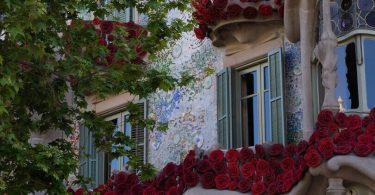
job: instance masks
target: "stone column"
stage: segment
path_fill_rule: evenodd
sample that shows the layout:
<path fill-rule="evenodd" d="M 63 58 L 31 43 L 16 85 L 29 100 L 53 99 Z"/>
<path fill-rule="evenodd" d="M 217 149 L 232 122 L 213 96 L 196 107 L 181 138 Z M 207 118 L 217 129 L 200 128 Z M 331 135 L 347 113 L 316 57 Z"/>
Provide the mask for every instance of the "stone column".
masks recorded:
<path fill-rule="evenodd" d="M 322 109 L 329 109 L 334 111 L 338 111 L 339 107 L 336 96 L 337 76 L 337 55 L 336 51 L 337 43 L 337 39 L 335 35 L 332 30 L 331 21 L 330 4 L 330 0 L 324 0 L 322 5 L 323 9 L 323 28 L 320 40 L 314 51 L 316 56 L 322 65 L 323 70 L 322 73 L 322 82 L 324 89 L 325 94 Z"/>
<path fill-rule="evenodd" d="M 326 190 L 326 195 L 345 195 L 346 190 L 344 186 L 343 185 L 343 179 L 339 178 L 329 178 L 328 183 L 329 181 L 329 185 L 327 189 Z"/>

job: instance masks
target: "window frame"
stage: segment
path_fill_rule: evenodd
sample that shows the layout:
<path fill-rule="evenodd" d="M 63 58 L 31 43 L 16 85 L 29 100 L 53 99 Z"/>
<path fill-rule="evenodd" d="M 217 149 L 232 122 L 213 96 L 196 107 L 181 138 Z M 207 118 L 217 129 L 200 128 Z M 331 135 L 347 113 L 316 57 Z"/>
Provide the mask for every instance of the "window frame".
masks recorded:
<path fill-rule="evenodd" d="M 250 146 L 250 143 L 244 143 L 244 136 L 246 137 L 248 132 L 243 132 L 242 119 L 242 102 L 243 98 L 241 94 L 241 76 L 248 73 L 256 71 L 257 73 L 257 90 L 256 94 L 250 95 L 251 97 L 258 96 L 258 133 L 258 143 L 254 141 L 254 145 L 264 143 L 265 143 L 265 134 L 266 136 L 265 127 L 265 117 L 264 115 L 265 111 L 264 104 L 265 100 L 264 93 L 265 92 L 263 84 L 264 84 L 264 71 L 263 71 L 265 67 L 269 67 L 267 56 L 265 56 L 255 61 L 235 68 L 234 69 L 234 85 L 235 99 L 233 97 L 235 117 L 235 125 L 240 128 L 235 128 L 236 134 L 237 136 L 233 138 L 234 145 L 242 145 L 242 146 L 246 145 Z M 267 91 L 271 91 L 268 88 Z"/>
<path fill-rule="evenodd" d="M 369 112 L 371 108 L 368 108 L 367 98 L 367 94 L 366 71 L 365 55 L 364 44 L 364 39 L 371 39 L 375 41 L 375 31 L 367 30 L 360 30 L 358 31 L 354 31 L 345 36 L 338 38 L 337 48 L 351 43 L 355 43 L 356 55 L 356 60 L 358 91 L 358 97 L 359 101 L 358 108 L 354 109 L 345 108 L 345 113 L 351 113 L 364 114 Z M 322 91 L 315 86 L 315 90 L 318 94 L 314 96 L 316 98 L 320 96 L 319 92 L 324 94 L 324 86 Z M 316 74 L 314 78 L 318 77 L 316 83 L 321 82 L 321 74 Z M 322 106 L 320 105 L 313 105 L 318 107 L 318 109 Z M 318 100 L 314 100 L 315 102 Z"/>

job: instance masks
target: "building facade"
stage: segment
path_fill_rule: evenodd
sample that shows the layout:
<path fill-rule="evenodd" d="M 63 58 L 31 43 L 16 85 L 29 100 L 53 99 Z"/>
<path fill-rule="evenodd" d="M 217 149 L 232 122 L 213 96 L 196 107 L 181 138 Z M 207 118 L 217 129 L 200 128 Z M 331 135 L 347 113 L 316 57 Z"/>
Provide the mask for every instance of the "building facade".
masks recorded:
<path fill-rule="evenodd" d="M 199 28 L 207 38 L 199 39 L 199 32 L 187 32 L 182 39 L 170 45 L 169 49 L 159 54 L 160 60 L 153 65 L 170 70 L 172 74 L 178 77 L 181 72 L 188 71 L 195 76 L 194 82 L 185 87 L 177 88 L 170 92 L 159 91 L 144 101 L 125 93 L 103 100 L 88 96 L 89 109 L 115 123 L 117 131 L 122 131 L 136 140 L 137 144 L 136 152 L 146 162 L 150 162 L 160 169 L 170 162 L 178 164 L 182 162 L 189 150 L 196 149 L 207 151 L 218 149 L 240 148 L 257 144 L 294 143 L 309 138 L 317 127 L 315 123 L 319 112 L 324 109 L 363 116 L 375 106 L 375 81 L 372 76 L 375 72 L 375 59 L 373 53 L 375 46 L 375 2 L 371 0 L 322 0 L 248 1 L 232 0 L 224 4 L 221 12 L 226 13 L 225 18 L 219 15 L 209 21 L 205 17 L 200 17 L 205 26 Z M 350 156 L 346 157 L 333 157 L 328 163 L 307 172 L 304 178 L 292 189 L 291 194 L 374 194 L 375 173 L 370 169 L 374 159 L 373 155 L 365 158 Z M 96 185 L 103 182 L 115 172 L 128 169 L 127 158 L 123 157 L 109 161 L 105 154 L 98 154 L 88 132 L 83 126 L 80 130 L 79 146 L 86 146 L 84 152 L 92 155 L 81 159 L 81 173 L 94 179 Z M 127 119 L 128 113 L 124 112 L 126 103 L 133 100 L 144 110 L 144 116 L 153 118 L 160 122 L 168 122 L 167 132 L 152 131 L 131 126 Z M 229 193 L 228 191 L 204 190 L 199 187 L 188 190 L 187 194 Z M 170 17 L 190 17 L 192 16 L 175 12 Z M 139 21 L 133 9 L 130 15 Z M 193 1 L 199 3 L 212 1 Z"/>

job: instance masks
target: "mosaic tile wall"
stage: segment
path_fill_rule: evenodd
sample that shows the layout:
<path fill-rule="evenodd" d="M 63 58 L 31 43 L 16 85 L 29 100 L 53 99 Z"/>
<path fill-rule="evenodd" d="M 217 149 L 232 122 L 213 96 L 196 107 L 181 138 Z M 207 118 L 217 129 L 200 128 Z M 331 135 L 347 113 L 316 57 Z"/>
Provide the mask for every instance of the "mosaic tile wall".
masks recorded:
<path fill-rule="evenodd" d="M 198 41 L 193 33 L 187 33 L 182 39 L 177 42 L 167 51 L 161 54 L 162 61 L 156 64 L 162 68 L 169 68 L 174 76 L 178 76 L 183 71 L 189 71 L 197 78 L 189 86 L 181 88 L 177 88 L 169 93 L 160 91 L 149 99 L 149 113 L 155 113 L 158 122 L 168 122 L 168 129 L 166 133 L 155 131 L 150 133 L 149 137 L 148 160 L 158 168 L 163 167 L 166 163 L 171 162 L 179 163 L 188 150 L 194 148 L 195 145 L 205 150 L 217 144 L 216 109 L 216 74 L 210 71 L 218 71 L 223 67 L 222 62 L 222 52 L 218 49 L 213 47 L 210 40 Z"/>
<path fill-rule="evenodd" d="M 285 64 L 285 81 L 286 95 L 285 99 L 287 122 L 287 143 L 295 142 L 302 138 L 302 119 L 303 115 L 302 108 L 302 88 L 303 90 L 302 82 L 301 61 L 300 56 L 301 56 L 299 43 L 295 44 L 285 41 L 284 45 L 285 57 L 284 56 Z"/>

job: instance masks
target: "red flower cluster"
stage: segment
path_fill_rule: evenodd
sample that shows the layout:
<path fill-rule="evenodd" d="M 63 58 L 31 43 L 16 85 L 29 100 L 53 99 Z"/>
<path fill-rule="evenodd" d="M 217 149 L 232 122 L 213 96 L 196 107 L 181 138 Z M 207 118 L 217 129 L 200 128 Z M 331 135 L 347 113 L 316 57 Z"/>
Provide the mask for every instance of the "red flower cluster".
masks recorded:
<path fill-rule="evenodd" d="M 215 25 L 218 21 L 230 19 L 240 17 L 242 16 L 247 19 L 252 19 L 258 16 L 258 15 L 263 18 L 267 18 L 272 16 L 275 9 L 280 17 L 283 17 L 284 13 L 284 0 L 274 0 L 274 4 L 267 3 L 263 3 L 262 0 L 241 0 L 240 3 L 229 3 L 228 0 L 192 0 L 192 5 L 195 10 L 193 17 L 198 21 L 198 27 L 194 28 L 194 31 L 197 38 L 201 40 L 208 36 L 210 32 L 209 26 Z"/>
<path fill-rule="evenodd" d="M 374 151 L 375 141 L 375 109 L 372 109 L 369 116 L 362 119 L 355 115 L 346 116 L 343 112 L 335 115 L 330 111 L 324 110 L 319 114 L 317 124 L 317 129 L 310 138 L 309 142 L 303 140 L 296 144 L 290 144 L 286 146 L 279 144 L 275 144 L 269 147 L 264 147 L 261 145 L 255 145 L 255 152 L 250 148 L 244 147 L 240 150 L 234 149 L 230 149 L 224 153 L 221 149 L 212 151 L 207 155 L 198 158 L 195 151 L 190 151 L 180 165 L 172 163 L 168 163 L 153 181 L 141 183 L 136 175 L 123 172 L 118 173 L 114 178 L 114 182 L 110 179 L 106 185 L 101 185 L 94 190 L 102 195 L 123 194 L 161 194 L 174 195 L 181 194 L 188 188 L 194 187 L 200 182 L 203 188 L 208 189 L 215 188 L 221 190 L 237 190 L 243 193 L 251 191 L 254 194 L 277 194 L 289 192 L 296 183 L 301 180 L 308 167 L 314 168 L 320 166 L 322 162 L 336 155 L 344 155 L 352 152 L 358 156 L 365 157 L 369 155 Z M 80 189 L 75 192 L 70 189 L 67 191 L 79 195 L 83 194 L 84 190 Z"/>
<path fill-rule="evenodd" d="M 139 38 L 142 36 L 147 36 L 148 31 L 141 26 L 136 24 L 132 21 L 128 22 L 106 21 L 102 21 L 96 16 L 91 23 L 84 23 L 85 28 L 91 28 L 96 30 L 98 40 L 97 45 L 107 48 L 107 52 L 105 55 L 97 56 L 94 59 L 95 63 L 99 65 L 104 67 L 120 65 L 127 63 L 140 64 L 147 53 L 143 49 L 141 45 L 134 45 L 134 51 L 135 57 L 131 59 L 124 59 L 116 56 L 120 56 L 122 55 L 117 55 L 118 47 L 114 44 L 115 40 L 124 39 L 124 41 L 134 38 Z M 114 33 L 116 28 L 123 28 L 125 33 L 120 38 L 118 34 Z M 92 46 L 96 48 L 96 45 Z"/>

